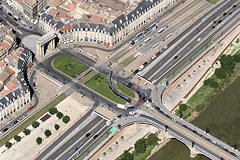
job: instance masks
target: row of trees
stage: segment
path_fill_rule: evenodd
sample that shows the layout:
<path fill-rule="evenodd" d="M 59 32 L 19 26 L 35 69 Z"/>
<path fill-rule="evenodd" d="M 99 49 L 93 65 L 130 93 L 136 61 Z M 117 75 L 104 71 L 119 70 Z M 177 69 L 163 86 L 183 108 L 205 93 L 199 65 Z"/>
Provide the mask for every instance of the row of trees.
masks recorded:
<path fill-rule="evenodd" d="M 224 79 L 229 76 L 231 76 L 235 68 L 236 64 L 236 63 L 240 62 L 240 55 L 237 54 L 232 56 L 230 55 L 222 55 L 219 60 L 221 64 L 221 67 L 215 70 L 214 75 L 219 79 Z M 204 85 L 208 85 L 212 88 L 218 88 L 219 86 L 218 82 L 212 77 L 204 81 Z"/>
<path fill-rule="evenodd" d="M 49 113 L 52 115 L 56 114 L 56 115 L 60 120 L 62 117 L 62 121 L 65 123 L 68 123 L 70 121 L 70 117 L 66 115 L 64 116 L 63 117 L 63 113 L 58 111 L 56 107 L 53 107 L 49 109 Z"/>
<path fill-rule="evenodd" d="M 145 139 L 141 139 L 137 141 L 134 145 L 134 147 L 136 154 L 141 154 L 145 153 L 147 146 L 156 145 L 158 144 L 158 140 L 159 140 L 156 134 L 151 134 L 153 133 L 149 134 L 147 138 Z M 120 156 L 120 160 L 133 160 L 133 154 L 132 154 L 128 151 L 125 150 L 123 154 Z"/>

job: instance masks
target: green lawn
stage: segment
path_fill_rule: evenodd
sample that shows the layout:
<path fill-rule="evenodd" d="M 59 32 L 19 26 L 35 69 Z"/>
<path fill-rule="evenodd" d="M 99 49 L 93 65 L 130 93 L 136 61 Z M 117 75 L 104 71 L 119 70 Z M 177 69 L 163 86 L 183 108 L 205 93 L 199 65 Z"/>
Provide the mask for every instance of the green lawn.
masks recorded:
<path fill-rule="evenodd" d="M 133 157 L 135 157 L 132 159 L 137 160 L 146 160 L 146 158 L 150 155 L 152 150 L 155 146 L 156 145 L 149 145 L 151 146 L 147 146 L 145 153 L 141 154 L 136 154 L 135 150 L 133 153 Z"/>
<path fill-rule="evenodd" d="M 214 4 L 218 2 L 220 0 L 207 0 L 209 3 Z"/>
<path fill-rule="evenodd" d="M 104 75 L 102 74 L 98 74 L 91 79 L 85 83 L 86 86 L 92 89 L 102 95 L 116 103 L 121 104 L 125 104 L 126 102 L 122 99 L 117 96 L 112 92 L 108 86 L 107 79 L 108 78 Z"/>
<path fill-rule="evenodd" d="M 40 110 L 34 114 L 20 125 L 10 132 L 5 136 L 1 139 L 0 143 L 0 147 L 4 145 L 7 141 L 11 140 L 13 137 L 21 132 L 26 128 L 32 124 L 32 122 L 36 121 L 38 119 L 42 116 L 47 112 L 48 112 L 49 108 L 53 107 L 55 106 L 67 97 L 64 93 L 60 95 L 50 102 L 50 103 L 45 106 Z"/>
<path fill-rule="evenodd" d="M 135 96 L 134 92 L 130 89 L 118 83 L 115 84 L 117 90 L 119 90 L 124 94 L 132 98 L 136 97 Z"/>
<path fill-rule="evenodd" d="M 53 60 L 53 65 L 56 69 L 73 78 L 74 78 L 80 74 L 88 68 L 89 67 L 84 64 L 80 62 L 74 58 L 70 56 L 67 56 L 64 55 L 56 57 L 54 61 Z"/>

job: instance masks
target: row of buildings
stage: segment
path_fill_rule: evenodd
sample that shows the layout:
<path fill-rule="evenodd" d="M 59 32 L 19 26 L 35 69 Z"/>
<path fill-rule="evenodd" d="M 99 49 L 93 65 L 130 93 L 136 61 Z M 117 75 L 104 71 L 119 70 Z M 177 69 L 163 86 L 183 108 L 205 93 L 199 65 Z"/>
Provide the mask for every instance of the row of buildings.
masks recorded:
<path fill-rule="evenodd" d="M 32 53 L 30 50 L 26 49 L 20 47 L 16 48 L 16 35 L 12 31 L 9 26 L 2 26 L 0 29 L 1 30 L 0 45 L 0 51 L 1 55 L 0 60 L 0 120 L 2 121 L 6 118 L 11 114 L 15 112 L 19 109 L 29 104 L 31 95 L 30 94 L 30 89 L 27 80 L 26 73 L 28 66 L 32 60 Z"/>
<path fill-rule="evenodd" d="M 46 32 L 53 30 L 57 33 L 61 43 L 65 43 L 90 42 L 98 44 L 104 44 L 108 46 L 114 45 L 125 39 L 129 35 L 133 33 L 152 19 L 157 16 L 166 8 L 178 0 L 120 0 L 122 1 L 114 0 L 53 0 L 16 0 L 21 2 L 17 3 L 22 5 L 22 12 L 30 18 L 39 20 L 39 28 Z M 15 6 L 14 6 L 16 8 L 20 8 Z"/>

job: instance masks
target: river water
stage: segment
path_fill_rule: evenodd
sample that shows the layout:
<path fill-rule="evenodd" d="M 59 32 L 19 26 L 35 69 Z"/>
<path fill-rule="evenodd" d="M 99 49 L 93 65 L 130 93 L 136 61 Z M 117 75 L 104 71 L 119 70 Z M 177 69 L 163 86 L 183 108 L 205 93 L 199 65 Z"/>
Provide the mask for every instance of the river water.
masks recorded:
<path fill-rule="evenodd" d="M 192 121 L 193 124 L 199 127 L 204 130 L 207 128 L 209 129 L 209 133 L 232 146 L 235 144 L 237 144 L 238 151 L 240 148 L 240 78 L 239 78 L 221 93 L 196 119 Z M 190 151 L 186 146 L 177 140 L 173 139 L 165 146 L 154 154 L 149 160 L 207 160 L 206 156 L 199 155 L 193 159 L 189 157 Z"/>

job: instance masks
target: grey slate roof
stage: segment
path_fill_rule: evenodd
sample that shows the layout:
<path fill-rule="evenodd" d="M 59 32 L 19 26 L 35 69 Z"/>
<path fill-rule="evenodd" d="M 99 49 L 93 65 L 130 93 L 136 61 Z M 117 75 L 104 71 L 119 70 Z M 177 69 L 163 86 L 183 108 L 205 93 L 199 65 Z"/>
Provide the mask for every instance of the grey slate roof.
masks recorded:
<path fill-rule="evenodd" d="M 63 27 L 64 25 L 64 23 L 60 21 L 58 21 L 56 26 L 55 27 L 57 30 Z"/>

